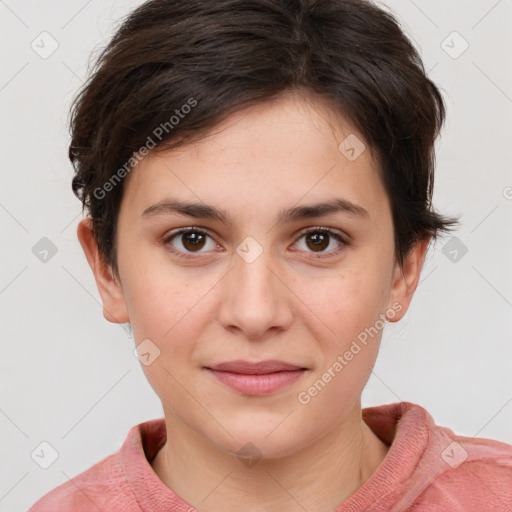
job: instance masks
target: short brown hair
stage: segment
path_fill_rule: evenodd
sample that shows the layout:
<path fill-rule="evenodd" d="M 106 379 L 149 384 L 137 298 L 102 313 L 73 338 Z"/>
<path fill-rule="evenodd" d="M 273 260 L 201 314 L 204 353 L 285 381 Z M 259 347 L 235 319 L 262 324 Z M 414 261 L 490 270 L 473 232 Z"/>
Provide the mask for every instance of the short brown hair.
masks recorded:
<path fill-rule="evenodd" d="M 459 222 L 454 218 L 445 218 L 434 211 L 432 205 L 435 159 L 434 142 L 445 119 L 445 106 L 439 90 L 426 75 L 420 56 L 400 27 L 393 15 L 367 0 L 149 0 L 129 14 L 97 59 L 89 78 L 72 105 L 70 125 L 72 138 L 69 149 L 69 157 L 75 169 L 73 189 L 92 219 L 94 234 L 103 258 L 117 271 L 116 246 L 116 226 L 125 178 L 150 138 L 156 150 L 172 148 L 200 136 L 231 114 L 244 107 L 264 102 L 287 90 L 304 90 L 327 100 L 340 109 L 361 133 L 380 165 L 381 176 L 391 203 L 395 237 L 395 253 L 400 264 L 415 242 L 430 236 L 435 239 L 439 231 L 448 231 Z M 158 143 L 151 137 L 160 126 Z"/>

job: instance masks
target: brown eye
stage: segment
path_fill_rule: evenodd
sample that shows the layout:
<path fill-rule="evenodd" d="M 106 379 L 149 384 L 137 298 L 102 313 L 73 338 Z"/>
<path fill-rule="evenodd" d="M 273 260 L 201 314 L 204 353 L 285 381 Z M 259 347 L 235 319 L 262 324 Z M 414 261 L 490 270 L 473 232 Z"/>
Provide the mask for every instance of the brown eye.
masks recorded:
<path fill-rule="evenodd" d="M 181 240 L 183 245 L 187 250 L 192 251 L 200 250 L 204 247 L 206 238 L 204 234 L 196 232 L 189 232 L 181 235 Z"/>
<path fill-rule="evenodd" d="M 329 228 L 323 227 L 316 227 L 302 233 L 302 235 L 297 243 L 299 249 L 311 253 L 315 253 L 314 256 L 325 257 L 336 255 L 346 246 L 350 245 L 340 234 Z"/>
<path fill-rule="evenodd" d="M 209 234 L 202 230 L 197 228 L 183 228 L 165 237 L 163 241 L 170 251 L 179 256 L 186 257 L 194 253 L 201 254 L 205 253 L 210 249 L 215 249 L 217 245 Z"/>
<path fill-rule="evenodd" d="M 323 251 L 329 244 L 329 235 L 322 233 L 308 233 L 306 236 L 306 243 L 308 247 L 314 251 Z"/>

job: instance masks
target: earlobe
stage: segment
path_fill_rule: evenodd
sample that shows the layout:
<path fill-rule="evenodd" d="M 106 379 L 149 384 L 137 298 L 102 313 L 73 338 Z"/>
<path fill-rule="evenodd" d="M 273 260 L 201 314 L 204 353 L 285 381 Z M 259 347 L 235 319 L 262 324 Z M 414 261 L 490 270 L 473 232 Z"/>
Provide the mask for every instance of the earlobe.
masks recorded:
<path fill-rule="evenodd" d="M 129 318 L 124 299 L 123 291 L 119 280 L 115 278 L 111 266 L 106 263 L 99 251 L 97 243 L 92 230 L 92 222 L 89 216 L 81 220 L 77 228 L 77 235 L 87 260 L 95 278 L 96 284 L 102 300 L 104 317 L 109 321 L 113 323 L 129 323 Z"/>
<path fill-rule="evenodd" d="M 392 285 L 388 307 L 399 312 L 388 320 L 394 322 L 399 321 L 406 313 L 418 284 L 428 246 L 432 237 L 426 237 L 416 243 L 405 257 L 403 267 L 397 262 L 395 266 Z M 399 304 L 402 308 L 397 308 L 395 304 Z"/>

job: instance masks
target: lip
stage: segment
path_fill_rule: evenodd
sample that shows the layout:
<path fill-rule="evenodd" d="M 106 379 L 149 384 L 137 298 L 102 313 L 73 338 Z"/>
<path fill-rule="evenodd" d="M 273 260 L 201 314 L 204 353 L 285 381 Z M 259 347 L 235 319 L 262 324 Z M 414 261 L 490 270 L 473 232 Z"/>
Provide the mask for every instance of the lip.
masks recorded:
<path fill-rule="evenodd" d="M 225 385 L 240 393 L 253 396 L 262 395 L 267 395 L 275 392 L 280 389 L 293 383 L 301 377 L 307 369 L 288 363 L 276 360 L 271 360 L 256 362 L 252 362 L 237 360 L 218 364 L 209 367 L 205 367 L 215 378 Z"/>
<path fill-rule="evenodd" d="M 213 370 L 243 374 L 252 375 L 260 375 L 283 371 L 291 371 L 300 370 L 305 368 L 277 360 L 268 360 L 256 362 L 250 362 L 242 360 L 234 360 L 236 361 L 224 362 L 208 367 L 209 369 Z"/>

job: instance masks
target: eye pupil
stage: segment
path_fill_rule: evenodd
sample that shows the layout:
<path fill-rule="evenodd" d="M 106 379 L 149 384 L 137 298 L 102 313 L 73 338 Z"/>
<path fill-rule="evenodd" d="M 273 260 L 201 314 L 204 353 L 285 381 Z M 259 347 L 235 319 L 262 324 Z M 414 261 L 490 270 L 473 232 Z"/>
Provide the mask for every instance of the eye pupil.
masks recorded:
<path fill-rule="evenodd" d="M 192 253 L 199 253 L 204 246 L 209 235 L 199 230 L 191 230 L 187 231 L 182 231 L 180 235 L 181 242 L 185 251 Z M 313 252 L 318 253 L 325 252 L 328 247 L 329 247 L 331 238 L 334 235 L 327 231 L 322 230 L 312 231 L 303 235 L 305 238 L 307 247 Z"/>
<path fill-rule="evenodd" d="M 195 249 L 201 249 L 204 245 L 205 239 L 204 235 L 196 232 L 190 232 L 182 235 L 183 245 L 188 251 L 190 248 Z M 190 246 L 187 245 L 190 244 Z"/>
<path fill-rule="evenodd" d="M 329 235 L 318 233 L 312 233 L 314 234 L 309 234 L 307 235 L 307 239 L 311 241 L 313 244 L 313 248 L 318 249 L 318 248 L 323 249 L 325 249 L 328 245 L 328 243 Z"/>

